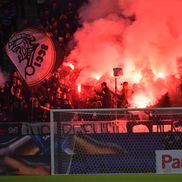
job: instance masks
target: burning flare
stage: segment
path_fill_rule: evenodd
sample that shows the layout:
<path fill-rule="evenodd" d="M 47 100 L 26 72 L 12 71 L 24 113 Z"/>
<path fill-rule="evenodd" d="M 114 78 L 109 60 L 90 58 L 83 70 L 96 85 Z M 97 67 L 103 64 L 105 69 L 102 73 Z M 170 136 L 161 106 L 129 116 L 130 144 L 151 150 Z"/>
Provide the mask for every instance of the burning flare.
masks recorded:
<path fill-rule="evenodd" d="M 78 84 L 77 89 L 77 90 L 80 95 L 81 91 L 81 84 Z"/>

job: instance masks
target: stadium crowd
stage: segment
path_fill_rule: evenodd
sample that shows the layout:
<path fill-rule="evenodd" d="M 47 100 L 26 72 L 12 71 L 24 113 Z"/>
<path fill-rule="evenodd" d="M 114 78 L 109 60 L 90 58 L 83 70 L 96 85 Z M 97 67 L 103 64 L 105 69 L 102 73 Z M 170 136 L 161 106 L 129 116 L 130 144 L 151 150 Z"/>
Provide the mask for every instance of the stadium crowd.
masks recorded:
<path fill-rule="evenodd" d="M 80 70 L 73 70 L 68 66 L 64 66 L 54 73 L 40 85 L 38 88 L 30 89 L 22 78 L 19 73 L 6 55 L 3 49 L 11 34 L 33 25 L 34 26 L 43 29 L 56 39 L 61 47 L 65 54 L 69 54 L 69 48 L 68 43 L 72 38 L 74 33 L 80 25 L 79 23 L 78 10 L 79 8 L 85 0 L 79 0 L 75 2 L 72 0 L 65 0 L 61 1 L 57 0 L 33 0 L 29 1 L 19 0 L 4 0 L 0 2 L 0 42 L 1 50 L 0 54 L 1 60 L 1 68 L 2 72 L 5 72 L 6 82 L 0 85 L 0 121 L 24 121 L 35 122 L 39 121 L 44 122 L 49 121 L 49 110 L 54 108 L 98 108 L 102 107 L 104 108 L 108 107 L 110 108 L 114 106 L 114 95 L 107 86 L 107 83 L 103 82 L 99 90 L 95 90 L 95 95 L 81 98 L 77 90 L 77 86 L 75 82 Z M 26 11 L 30 5 L 36 7 L 34 18 L 28 14 L 33 10 Z"/>
<path fill-rule="evenodd" d="M 5 83 L 0 85 L 0 121 L 31 121 L 35 122 L 40 121 L 49 121 L 49 109 L 66 108 L 110 108 L 118 106 L 119 107 L 128 107 L 128 98 L 132 95 L 133 91 L 128 89 L 128 82 L 123 82 L 123 88 L 120 94 L 117 98 L 118 102 L 115 101 L 116 96 L 108 87 L 107 83 L 103 82 L 100 86 L 100 89 L 92 88 L 93 91 L 95 89 L 94 94 L 80 97 L 80 95 L 77 90 L 77 86 L 75 81 L 79 74 L 79 70 L 74 70 L 69 67 L 64 65 L 43 82 L 39 88 L 33 88 L 34 92 L 29 88 L 19 74 L 15 67 L 6 55 L 3 49 L 8 39 L 14 32 L 19 31 L 30 26 L 34 26 L 43 29 L 56 39 L 61 47 L 66 56 L 70 52 L 70 47 L 68 44 L 72 38 L 74 33 L 80 25 L 79 23 L 78 8 L 87 0 L 61 0 L 63 1 L 55 0 L 4 0 L 0 2 L 0 48 L 1 70 L 7 73 L 5 77 L 7 77 Z M 34 15 L 32 10 L 36 10 Z M 31 5 L 34 8 L 30 9 Z M 88 90 L 86 92 L 90 93 Z"/>
<path fill-rule="evenodd" d="M 45 121 L 49 119 L 49 108 L 72 108 L 76 105 L 70 102 L 70 90 L 65 83 L 64 79 L 60 79 L 61 73 L 55 73 L 48 79 L 43 82 L 38 92 L 32 94 L 30 90 L 22 79 L 15 67 L 6 55 L 3 49 L 10 36 L 15 32 L 31 26 L 39 27 L 50 33 L 58 42 L 65 54 L 67 53 L 67 45 L 76 30 L 79 26 L 78 15 L 78 9 L 85 0 L 79 0 L 75 2 L 72 0 L 28 0 L 2 0 L 0 3 L 0 49 L 1 71 L 6 73 L 6 81 L 0 85 L 0 117 L 1 121 L 7 120 L 18 121 Z"/>

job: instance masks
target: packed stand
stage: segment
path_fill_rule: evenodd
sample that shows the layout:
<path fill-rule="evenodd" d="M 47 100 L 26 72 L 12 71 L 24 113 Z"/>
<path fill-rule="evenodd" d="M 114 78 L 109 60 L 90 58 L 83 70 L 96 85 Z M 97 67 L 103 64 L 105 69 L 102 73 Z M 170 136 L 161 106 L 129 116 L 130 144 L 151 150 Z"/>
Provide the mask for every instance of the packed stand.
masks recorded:
<path fill-rule="evenodd" d="M 53 37 L 59 41 L 59 45 L 63 48 L 67 47 L 68 41 L 69 43 L 72 38 L 74 33 L 80 25 L 79 22 L 78 10 L 80 6 L 84 1 L 85 0 L 72 1 L 74 0 L 67 0 L 59 1 L 54 0 L 52 1 L 47 1 L 43 4 L 40 6 L 39 10 L 40 24 L 43 26 L 46 31 L 50 33 Z"/>
<path fill-rule="evenodd" d="M 0 85 L 0 113 L 1 121 L 49 121 L 49 112 L 50 108 L 70 108 L 77 107 L 72 105 L 70 101 L 70 90 L 66 84 L 65 84 L 63 79 L 60 79 L 60 74 L 56 73 L 52 75 L 49 79 L 45 80 L 40 87 L 38 92 L 32 93 L 15 68 L 9 59 L 8 59 L 3 50 L 3 48 L 8 40 L 12 33 L 18 31 L 31 25 L 42 26 L 47 31 L 56 39 L 58 40 L 60 45 L 63 48 L 65 48 L 79 25 L 78 20 L 78 16 L 77 11 L 83 1 L 81 0 L 76 2 L 76 3 L 71 0 L 60 1 L 58 0 L 38 0 L 34 1 L 16 0 L 2 0 L 0 3 L 0 47 L 1 67 L 1 71 L 8 73 L 7 78 L 8 78 L 5 84 Z M 33 21 L 26 11 L 27 7 L 33 3 L 36 7 L 37 18 L 34 23 Z"/>
<path fill-rule="evenodd" d="M 128 99 L 132 96 L 133 91 L 128 89 L 128 83 L 124 81 L 122 91 L 117 95 L 112 91 L 104 80 L 96 86 L 86 86 L 82 85 L 82 93 L 78 93 L 77 86 L 78 86 L 75 82 L 79 75 L 79 69 L 72 69 L 68 66 L 62 65 L 58 71 L 53 74 L 47 79 L 37 88 L 29 88 L 18 72 L 12 64 L 10 60 L 6 57 L 4 52 L 0 49 L 1 58 L 3 63 L 1 64 L 4 72 L 4 68 L 9 74 L 6 84 L 0 85 L 0 121 L 18 121 L 41 122 L 49 122 L 49 109 L 90 108 L 112 108 L 114 107 L 125 108 L 129 106 Z M 86 1 L 86 0 L 40 0 L 35 1 L 13 0 L 11 1 L 5 0 L 0 2 L 0 26 L 0 46 L 3 48 L 8 38 L 13 32 L 22 28 L 25 28 L 32 24 L 27 16 L 27 12 L 25 10 L 27 5 L 32 2 L 36 7 L 36 11 L 35 11 L 38 22 L 33 22 L 51 34 L 59 43 L 62 49 L 65 49 L 66 55 L 69 51 L 68 44 L 72 38 L 74 33 L 80 25 L 79 26 L 78 14 L 78 10 L 82 3 Z M 17 21 L 23 22 L 20 27 L 16 27 Z"/>

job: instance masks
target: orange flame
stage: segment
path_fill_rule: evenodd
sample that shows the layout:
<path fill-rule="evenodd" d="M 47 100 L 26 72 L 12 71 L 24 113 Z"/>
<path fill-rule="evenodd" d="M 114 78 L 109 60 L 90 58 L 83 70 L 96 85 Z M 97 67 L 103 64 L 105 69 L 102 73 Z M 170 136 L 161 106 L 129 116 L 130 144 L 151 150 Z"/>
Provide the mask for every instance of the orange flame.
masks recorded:
<path fill-rule="evenodd" d="M 165 73 L 161 71 L 157 72 L 154 70 L 153 69 L 153 74 L 154 72 L 155 76 L 162 79 L 165 78 Z"/>
<path fill-rule="evenodd" d="M 94 76 L 97 81 L 99 81 L 101 77 L 101 76 L 102 75 L 98 74 Z"/>
<path fill-rule="evenodd" d="M 75 66 L 71 63 L 70 62 L 69 66 L 73 71 L 75 68 Z"/>
<path fill-rule="evenodd" d="M 134 82 L 135 83 L 139 83 L 141 81 L 142 77 L 141 73 L 139 72 L 135 72 L 137 73 L 133 73 L 133 77 L 132 78 Z"/>
<path fill-rule="evenodd" d="M 132 106 L 138 108 L 146 108 L 148 106 L 152 105 L 154 102 L 151 98 L 141 94 L 138 94 L 134 96 L 132 102 Z"/>
<path fill-rule="evenodd" d="M 81 84 L 78 84 L 77 89 L 79 94 L 80 92 L 81 94 Z"/>

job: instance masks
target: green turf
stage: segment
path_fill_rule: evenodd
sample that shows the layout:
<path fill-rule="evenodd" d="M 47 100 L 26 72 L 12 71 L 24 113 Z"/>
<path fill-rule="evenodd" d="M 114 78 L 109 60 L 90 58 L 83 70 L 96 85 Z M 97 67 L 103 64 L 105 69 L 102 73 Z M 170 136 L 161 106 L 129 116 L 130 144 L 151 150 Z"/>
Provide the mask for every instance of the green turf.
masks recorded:
<path fill-rule="evenodd" d="M 0 182 L 171 182 L 182 181 L 182 174 L 136 174 L 124 174 L 122 175 L 74 175 L 50 176 L 31 176 L 26 177 L 22 176 L 18 177 L 14 176 L 6 176 L 0 177 Z"/>

